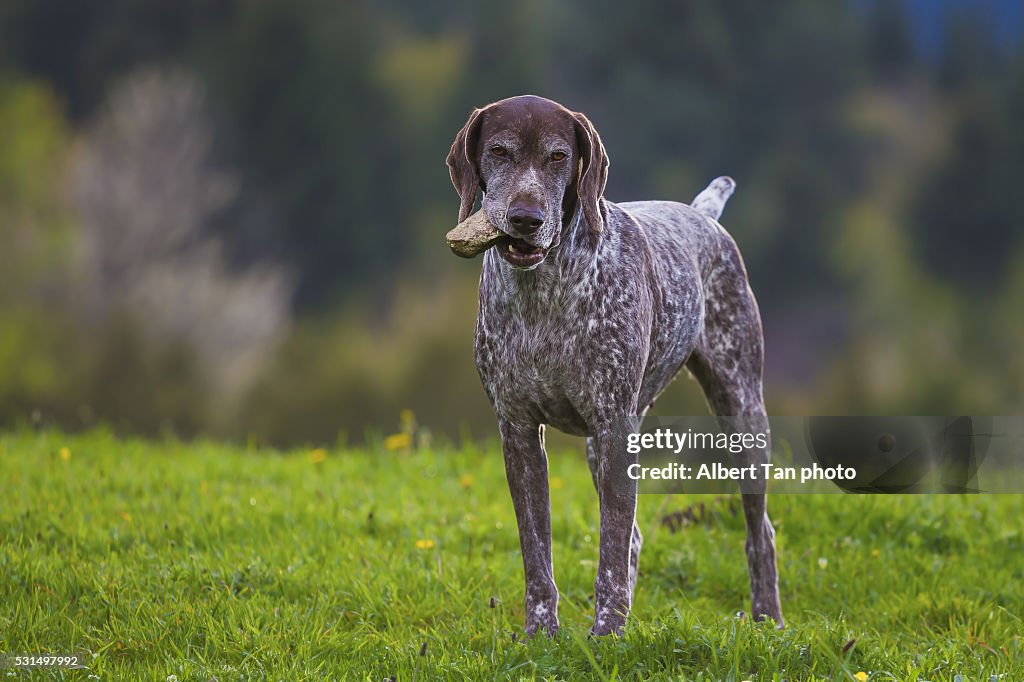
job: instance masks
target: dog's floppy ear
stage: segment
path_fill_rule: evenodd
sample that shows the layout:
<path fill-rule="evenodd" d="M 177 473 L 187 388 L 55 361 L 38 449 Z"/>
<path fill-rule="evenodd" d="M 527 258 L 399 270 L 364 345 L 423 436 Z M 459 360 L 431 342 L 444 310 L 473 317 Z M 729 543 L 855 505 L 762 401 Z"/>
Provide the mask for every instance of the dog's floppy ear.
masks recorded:
<path fill-rule="evenodd" d="M 581 113 L 574 113 L 577 146 L 581 157 L 579 176 L 577 182 L 577 196 L 582 205 L 584 215 L 593 233 L 600 233 L 605 226 L 606 210 L 602 200 L 606 185 L 609 163 L 604 146 L 592 123 Z"/>
<path fill-rule="evenodd" d="M 476 158 L 479 133 L 484 109 L 473 109 L 466 123 L 456 136 L 447 159 L 451 179 L 460 197 L 461 201 L 458 221 L 462 222 L 471 212 L 475 204 L 477 193 L 480 187 L 480 181 Z"/>

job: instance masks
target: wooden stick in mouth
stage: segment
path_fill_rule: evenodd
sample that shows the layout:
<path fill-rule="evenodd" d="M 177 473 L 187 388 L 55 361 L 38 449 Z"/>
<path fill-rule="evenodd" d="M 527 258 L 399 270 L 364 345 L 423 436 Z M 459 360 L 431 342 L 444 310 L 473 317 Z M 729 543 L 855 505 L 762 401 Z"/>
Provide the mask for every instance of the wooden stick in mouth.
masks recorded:
<path fill-rule="evenodd" d="M 482 253 L 496 244 L 505 234 L 490 224 L 484 211 L 480 210 L 471 215 L 445 235 L 447 242 L 453 252 L 460 257 L 471 258 Z"/>

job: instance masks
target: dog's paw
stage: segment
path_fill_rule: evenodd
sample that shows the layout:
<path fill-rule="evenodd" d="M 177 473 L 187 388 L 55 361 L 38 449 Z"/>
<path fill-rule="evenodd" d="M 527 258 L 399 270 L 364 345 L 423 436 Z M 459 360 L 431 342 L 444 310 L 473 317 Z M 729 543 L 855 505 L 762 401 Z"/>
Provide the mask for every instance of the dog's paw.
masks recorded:
<path fill-rule="evenodd" d="M 526 618 L 525 629 L 526 635 L 532 638 L 539 632 L 547 633 L 548 637 L 553 637 L 557 632 L 559 625 L 557 614 L 557 597 L 553 599 L 526 599 Z"/>
<path fill-rule="evenodd" d="M 777 601 L 773 603 L 769 602 L 759 608 L 755 603 L 754 610 L 755 615 L 754 622 L 773 622 L 776 629 L 784 629 L 784 623 L 780 608 Z"/>
<path fill-rule="evenodd" d="M 590 631 L 590 635 L 594 636 L 617 635 L 621 635 L 627 618 L 626 612 L 620 609 L 615 609 L 607 607 L 603 607 L 599 605 L 596 611 L 595 622 Z"/>

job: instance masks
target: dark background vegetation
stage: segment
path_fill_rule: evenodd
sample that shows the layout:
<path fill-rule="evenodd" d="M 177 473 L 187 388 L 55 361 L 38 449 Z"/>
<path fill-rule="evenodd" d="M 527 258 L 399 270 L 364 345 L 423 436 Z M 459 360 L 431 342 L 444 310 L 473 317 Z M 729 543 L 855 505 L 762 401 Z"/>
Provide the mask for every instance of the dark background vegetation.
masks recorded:
<path fill-rule="evenodd" d="M 477 263 L 450 256 L 442 236 L 454 223 L 458 206 L 443 163 L 448 147 L 471 107 L 523 92 L 548 96 L 590 116 L 612 158 L 607 197 L 690 200 L 714 175 L 731 174 L 740 186 L 722 220 L 739 241 L 766 321 L 768 409 L 777 413 L 1020 413 L 1024 380 L 1024 199 L 1024 57 L 1021 10 L 1017 2 L 669 0 L 504 3 L 328 0 L 5 0 L 0 6 L 0 426 L 29 421 L 79 428 L 102 422 L 133 432 L 195 434 L 277 443 L 359 441 L 368 432 L 490 433 L 494 423 L 471 361 Z M 680 380 L 658 406 L 663 415 L 704 410 L 694 383 Z"/>

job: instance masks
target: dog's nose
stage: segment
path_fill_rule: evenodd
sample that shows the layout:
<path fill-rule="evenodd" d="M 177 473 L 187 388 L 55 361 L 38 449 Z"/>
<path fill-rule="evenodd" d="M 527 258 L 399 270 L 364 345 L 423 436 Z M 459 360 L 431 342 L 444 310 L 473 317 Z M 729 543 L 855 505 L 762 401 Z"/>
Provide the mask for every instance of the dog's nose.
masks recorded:
<path fill-rule="evenodd" d="M 545 215 L 543 210 L 539 207 L 521 203 L 516 203 L 509 208 L 507 216 L 508 221 L 513 228 L 519 232 L 525 234 L 536 232 L 543 224 L 545 220 Z"/>

